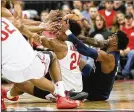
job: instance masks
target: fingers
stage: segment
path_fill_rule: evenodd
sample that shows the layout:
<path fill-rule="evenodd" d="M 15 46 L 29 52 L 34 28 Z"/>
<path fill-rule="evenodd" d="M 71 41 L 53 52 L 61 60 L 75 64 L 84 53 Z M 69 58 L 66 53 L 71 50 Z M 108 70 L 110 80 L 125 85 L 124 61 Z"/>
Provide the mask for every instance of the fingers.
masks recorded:
<path fill-rule="evenodd" d="M 36 42 L 41 43 L 41 39 L 39 35 L 37 33 L 33 33 L 32 37 L 31 38 Z"/>

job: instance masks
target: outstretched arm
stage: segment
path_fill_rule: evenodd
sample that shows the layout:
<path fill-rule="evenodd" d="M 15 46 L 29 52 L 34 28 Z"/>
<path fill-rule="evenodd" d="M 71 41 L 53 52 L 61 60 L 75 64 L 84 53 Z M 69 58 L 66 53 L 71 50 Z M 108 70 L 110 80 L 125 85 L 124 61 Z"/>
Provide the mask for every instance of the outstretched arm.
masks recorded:
<path fill-rule="evenodd" d="M 14 11 L 14 16 L 17 17 L 22 18 L 22 12 L 21 1 L 19 0 L 12 0 L 12 1 L 14 5 L 14 9 L 15 13 Z"/>
<path fill-rule="evenodd" d="M 85 43 L 92 46 L 96 47 L 103 48 L 107 46 L 108 42 L 107 40 L 101 41 L 93 38 L 82 36 L 84 35 L 80 35 L 77 37 Z"/>
<path fill-rule="evenodd" d="M 86 56 L 88 56 L 96 60 L 98 56 L 98 52 L 95 50 L 91 48 L 89 48 L 85 45 L 79 40 L 77 38 L 74 34 L 71 34 L 73 33 L 69 30 L 68 30 L 65 32 L 68 37 L 68 40 L 72 42 L 75 46 L 77 48 L 78 52 Z"/>
<path fill-rule="evenodd" d="M 72 34 L 72 32 L 68 30 L 69 31 L 66 31 L 67 36 L 68 34 L 68 40 L 72 42 L 73 42 L 73 43 L 76 47 L 78 51 L 82 54 L 86 56 L 88 56 L 96 60 L 96 59 L 101 62 L 101 68 L 104 73 L 109 73 L 114 69 L 115 65 L 115 59 L 113 55 L 111 54 L 105 53 L 107 52 L 100 50 L 101 51 L 97 51 L 91 48 L 89 48 L 83 44 L 80 40 L 78 40 L 76 36 Z"/>

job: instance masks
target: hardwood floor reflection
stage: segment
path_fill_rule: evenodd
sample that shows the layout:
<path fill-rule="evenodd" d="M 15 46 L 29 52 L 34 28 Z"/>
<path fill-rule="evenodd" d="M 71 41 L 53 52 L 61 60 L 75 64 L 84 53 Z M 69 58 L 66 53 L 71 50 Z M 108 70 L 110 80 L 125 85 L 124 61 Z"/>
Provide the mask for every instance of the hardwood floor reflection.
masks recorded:
<path fill-rule="evenodd" d="M 134 111 L 134 80 L 130 81 L 126 81 L 128 80 L 124 81 L 115 81 L 114 87 L 109 99 L 106 101 L 96 101 L 98 102 L 92 101 L 87 101 L 83 103 L 82 104 L 78 109 L 73 109 L 77 111 L 82 111 L 86 110 L 91 111 L 96 111 L 96 110 L 100 111 L 104 111 L 123 110 L 130 111 L 128 110 Z M 17 102 L 13 102 L 6 100 L 5 101 L 6 107 L 7 105 L 7 110 L 11 111 L 15 110 L 26 111 L 42 111 L 55 111 L 57 110 L 55 104 L 42 99 L 37 98 L 27 94 L 22 94 L 24 95 L 21 95 L 19 100 Z M 11 88 L 11 85 L 4 85 L 5 88 Z M 66 111 L 68 111 L 67 109 Z M 69 110 L 70 112 L 70 109 Z"/>

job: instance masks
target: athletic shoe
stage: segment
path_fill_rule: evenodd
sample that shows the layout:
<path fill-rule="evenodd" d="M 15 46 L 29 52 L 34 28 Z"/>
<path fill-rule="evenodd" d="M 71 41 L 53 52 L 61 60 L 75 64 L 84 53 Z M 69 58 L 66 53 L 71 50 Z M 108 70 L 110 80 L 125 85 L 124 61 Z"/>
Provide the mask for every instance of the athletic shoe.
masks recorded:
<path fill-rule="evenodd" d="M 88 97 L 88 93 L 86 92 L 75 92 L 72 90 L 70 91 L 66 91 L 66 95 L 70 98 L 74 100 L 78 100 L 82 101 Z"/>
<path fill-rule="evenodd" d="M 3 88 L 2 87 L 2 92 L 3 98 L 7 99 L 11 101 L 17 101 L 19 98 L 19 96 L 15 96 L 14 98 L 9 99 L 7 96 L 7 90 L 6 90 Z"/>
<path fill-rule="evenodd" d="M 77 101 L 73 100 L 69 99 L 71 98 L 65 97 L 57 96 L 56 105 L 57 109 L 71 109 L 76 108 L 80 106 L 80 101 L 76 100 Z"/>
<path fill-rule="evenodd" d="M 6 105 L 5 107 L 4 101 L 3 94 L 1 97 L 1 108 L 2 110 L 6 110 Z"/>

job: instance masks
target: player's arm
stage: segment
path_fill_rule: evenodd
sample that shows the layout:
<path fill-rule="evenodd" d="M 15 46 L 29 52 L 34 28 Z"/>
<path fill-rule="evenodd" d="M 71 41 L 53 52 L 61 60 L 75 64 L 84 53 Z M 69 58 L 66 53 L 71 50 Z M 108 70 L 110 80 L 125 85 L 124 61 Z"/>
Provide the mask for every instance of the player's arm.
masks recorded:
<path fill-rule="evenodd" d="M 61 49 L 66 49 L 66 47 L 65 46 L 61 44 L 57 44 L 57 42 L 55 42 L 55 39 L 50 39 L 46 37 L 43 36 L 41 39 L 41 42 L 43 46 L 48 48 L 54 51 L 55 52 L 61 52 L 63 50 Z"/>
<path fill-rule="evenodd" d="M 115 58 L 113 54 L 109 54 L 102 50 L 98 51 L 98 56 L 97 60 L 101 62 L 101 68 L 104 73 L 109 73 L 113 71 L 115 66 Z"/>
<path fill-rule="evenodd" d="M 86 56 L 88 56 L 96 60 L 98 56 L 98 52 L 94 49 L 88 47 L 83 43 L 73 34 L 72 33 L 70 30 L 68 30 L 65 32 L 68 37 L 68 40 L 72 42 L 75 46 L 77 48 L 78 52 Z"/>
<path fill-rule="evenodd" d="M 28 19 L 23 19 L 22 22 L 26 25 L 40 25 L 42 23 L 40 21 L 36 21 Z"/>
<path fill-rule="evenodd" d="M 49 31 L 47 28 L 39 26 L 31 25 L 25 25 L 29 31 L 30 30 L 32 32 L 36 32 L 45 31 Z"/>
<path fill-rule="evenodd" d="M 17 17 L 22 18 L 22 9 L 20 3 L 22 1 L 18 0 L 12 0 L 12 2 L 14 5 L 14 9 L 15 13 L 14 16 Z"/>
<path fill-rule="evenodd" d="M 6 18 L 9 19 L 11 20 L 9 21 L 13 21 L 14 19 L 13 15 L 11 13 L 7 8 L 3 7 L 1 9 L 1 16 Z"/>
<path fill-rule="evenodd" d="M 101 41 L 98 40 L 93 38 L 88 37 L 81 35 L 79 35 L 78 38 L 88 45 L 90 46 L 91 44 L 91 46 L 103 48 L 107 46 L 108 41 L 107 40 Z"/>

